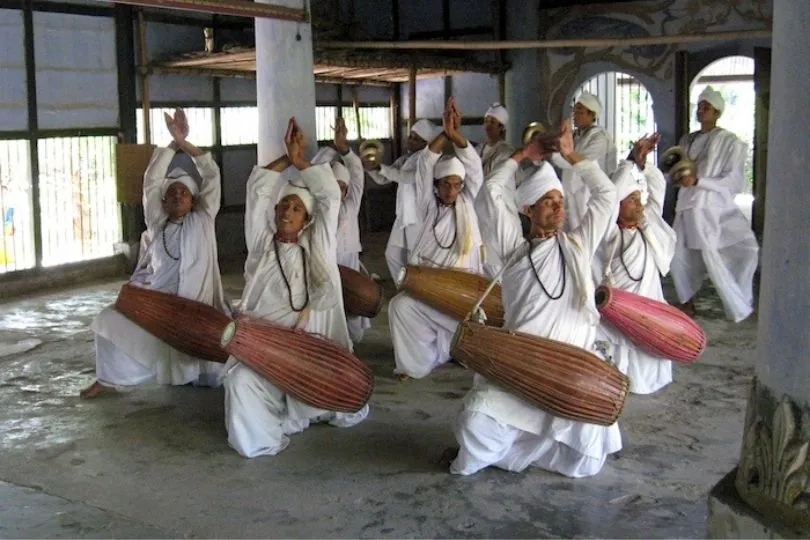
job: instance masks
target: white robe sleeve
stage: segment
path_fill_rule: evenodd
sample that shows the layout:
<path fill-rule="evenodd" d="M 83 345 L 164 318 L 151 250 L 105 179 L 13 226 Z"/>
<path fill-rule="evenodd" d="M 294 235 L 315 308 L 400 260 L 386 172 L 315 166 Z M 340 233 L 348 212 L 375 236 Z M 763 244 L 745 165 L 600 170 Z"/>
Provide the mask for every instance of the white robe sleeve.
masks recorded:
<path fill-rule="evenodd" d="M 611 221 L 616 203 L 617 191 L 614 185 L 595 161 L 585 160 L 578 163 L 573 167 L 590 191 L 590 196 L 585 214 L 579 226 L 571 233 L 581 241 L 583 249 L 588 259 L 592 259 Z"/>
<path fill-rule="evenodd" d="M 346 197 L 343 202 L 345 208 L 349 215 L 356 217 L 359 213 L 364 190 L 364 172 L 361 159 L 351 150 L 346 154 L 341 156 L 344 164 L 347 168 L 349 172 L 350 178 Z"/>
<path fill-rule="evenodd" d="M 518 215 L 509 209 L 514 203 L 508 204 L 507 198 L 514 198 L 514 191 L 508 188 L 508 183 L 512 181 L 519 165 L 514 159 L 509 159 L 493 172 L 483 185 L 483 194 L 477 205 L 479 212 L 479 220 L 487 223 L 486 231 L 482 230 L 485 235 L 485 241 L 490 249 L 495 250 L 495 254 L 505 263 L 511 255 L 513 251 L 523 243 L 521 222 Z"/>
<path fill-rule="evenodd" d="M 322 146 L 318 151 L 311 161 L 312 165 L 321 164 L 329 164 L 337 158 L 338 153 L 333 147 L 329 146 Z"/>
<path fill-rule="evenodd" d="M 269 211 L 274 205 L 283 183 L 280 173 L 263 168 L 259 166 L 255 166 L 248 180 L 246 188 L 245 237 L 248 253 L 262 249 L 262 240 L 268 230 L 274 228 Z"/>
<path fill-rule="evenodd" d="M 369 171 L 370 176 L 374 182 L 380 185 L 385 185 L 392 182 L 405 184 L 414 182 L 414 175 L 415 171 L 412 167 L 407 167 L 408 158 L 402 156 L 395 161 L 392 165 L 381 165 L 380 171 Z"/>
<path fill-rule="evenodd" d="M 469 142 L 466 147 L 461 147 L 455 146 L 456 155 L 465 168 L 466 174 L 464 190 L 468 192 L 474 201 L 479 191 L 483 184 L 484 180 L 484 175 L 482 162 L 480 157 L 472 145 Z"/>
<path fill-rule="evenodd" d="M 336 263 L 336 237 L 341 195 L 340 189 L 329 165 L 323 164 L 311 166 L 301 171 L 301 180 L 310 191 L 315 199 L 315 207 L 312 234 L 313 243 L 323 248 L 330 261 Z"/>
<path fill-rule="evenodd" d="M 598 164 L 603 162 L 606 158 L 610 143 L 608 135 L 604 131 L 600 130 L 591 137 L 586 137 L 581 148 L 577 148 L 577 152 L 584 156 L 586 159 L 594 161 Z"/>
<path fill-rule="evenodd" d="M 161 190 L 169 166 L 175 154 L 173 149 L 160 147 L 155 149 L 144 174 L 143 191 L 143 202 L 145 222 L 148 231 L 154 231 L 165 221 L 168 216 L 163 206 Z"/>
<path fill-rule="evenodd" d="M 731 150 L 719 159 L 725 158 L 724 165 L 720 171 L 720 173 L 713 176 L 701 176 L 699 169 L 698 174 L 698 183 L 695 187 L 696 189 L 712 191 L 720 193 L 729 193 L 733 196 L 736 195 L 745 184 L 744 172 L 745 158 L 747 147 L 742 141 L 735 141 L 731 146 Z"/>
<path fill-rule="evenodd" d="M 417 206 L 422 215 L 426 214 L 430 205 L 433 201 L 434 193 L 434 168 L 436 164 L 441 157 L 441 154 L 432 152 L 428 147 L 419 152 L 415 177 L 415 186 Z"/>
<path fill-rule="evenodd" d="M 647 182 L 648 198 L 647 207 L 651 209 L 659 215 L 662 215 L 666 192 L 666 180 L 662 172 L 656 167 L 650 164 L 646 164 L 643 172 Z"/>
<path fill-rule="evenodd" d="M 198 197 L 198 203 L 204 211 L 208 213 L 211 218 L 216 218 L 221 205 L 221 179 L 220 170 L 213 158 L 210 152 L 192 158 L 202 178 L 202 183 Z"/>

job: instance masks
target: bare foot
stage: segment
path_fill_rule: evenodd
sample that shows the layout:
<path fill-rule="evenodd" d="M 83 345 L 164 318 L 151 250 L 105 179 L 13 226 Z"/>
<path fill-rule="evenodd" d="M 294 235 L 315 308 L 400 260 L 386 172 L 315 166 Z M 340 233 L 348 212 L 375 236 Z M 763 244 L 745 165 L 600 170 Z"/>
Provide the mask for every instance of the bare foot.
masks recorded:
<path fill-rule="evenodd" d="M 459 447 L 449 447 L 444 450 L 439 460 L 439 464 L 443 467 L 449 467 L 452 462 L 457 456 L 459 451 Z"/>
<path fill-rule="evenodd" d="M 412 378 L 406 374 L 402 373 L 396 374 L 396 376 L 397 382 L 406 382 L 412 380 Z"/>
<path fill-rule="evenodd" d="M 95 382 L 80 392 L 80 398 L 85 399 L 90 399 L 98 397 L 106 394 L 110 394 L 117 393 L 116 389 L 113 387 L 103 385 L 97 381 Z"/>

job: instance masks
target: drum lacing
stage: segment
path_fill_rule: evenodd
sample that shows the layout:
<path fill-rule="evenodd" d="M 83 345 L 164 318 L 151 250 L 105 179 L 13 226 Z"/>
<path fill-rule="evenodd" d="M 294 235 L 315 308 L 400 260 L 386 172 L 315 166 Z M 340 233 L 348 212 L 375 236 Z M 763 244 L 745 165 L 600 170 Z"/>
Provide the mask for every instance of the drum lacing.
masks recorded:
<path fill-rule="evenodd" d="M 178 261 L 180 260 L 181 256 L 179 253 L 176 257 L 170 253 L 167 246 L 166 235 L 166 229 L 170 221 L 173 223 L 178 224 L 181 228 L 183 225 L 183 221 L 179 222 L 179 223 L 171 221 L 171 219 L 167 218 L 162 231 L 162 241 L 165 253 L 173 260 Z"/>
<path fill-rule="evenodd" d="M 300 308 L 296 308 L 293 303 L 291 287 L 279 257 L 277 240 L 273 238 L 275 257 L 288 292 L 288 302 L 292 310 L 296 312 L 301 312 L 308 306 L 309 300 L 309 296 L 307 276 L 307 272 L 306 253 L 303 247 L 299 244 L 302 257 L 305 292 L 306 295 L 304 304 Z"/>
<path fill-rule="evenodd" d="M 536 268 L 532 259 L 532 255 L 534 250 L 539 243 L 531 245 L 531 246 L 527 253 L 528 258 L 537 281 L 544 293 L 548 296 L 550 300 L 557 300 L 561 298 L 566 288 L 566 271 L 565 256 L 558 238 L 555 235 L 555 241 L 557 242 L 561 263 L 562 285 L 558 295 L 554 296 L 551 295 L 540 278 Z"/>
<path fill-rule="evenodd" d="M 636 236 L 634 236 L 629 245 L 625 249 L 624 242 L 624 229 L 620 228 L 619 230 L 620 234 L 620 261 L 625 271 L 630 279 L 635 282 L 641 282 L 644 276 L 644 271 L 646 267 L 648 252 L 648 244 L 642 230 L 638 228 L 638 232 L 642 240 L 644 248 L 644 254 L 641 273 L 638 278 L 632 275 L 625 260 L 625 252 L 634 244 Z"/>
<path fill-rule="evenodd" d="M 442 249 L 450 249 L 455 244 L 458 233 L 458 227 L 456 217 L 456 202 L 451 205 L 446 205 L 437 198 L 437 213 L 434 220 L 433 231 L 434 238 L 438 246 Z M 453 219 L 454 232 L 452 241 L 446 246 L 440 242 L 436 233 L 436 229 L 440 215 L 441 206 L 451 206 L 453 212 L 452 221 Z"/>

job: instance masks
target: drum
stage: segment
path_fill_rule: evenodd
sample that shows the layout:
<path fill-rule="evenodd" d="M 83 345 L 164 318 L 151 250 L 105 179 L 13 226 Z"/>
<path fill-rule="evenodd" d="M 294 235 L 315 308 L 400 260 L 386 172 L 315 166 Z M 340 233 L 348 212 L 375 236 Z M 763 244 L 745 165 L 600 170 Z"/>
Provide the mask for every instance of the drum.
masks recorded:
<path fill-rule="evenodd" d="M 349 315 L 355 315 L 372 318 L 379 314 L 382 307 L 384 298 L 382 287 L 378 283 L 362 273 L 345 266 L 338 265 L 342 286 L 345 312 Z"/>
<path fill-rule="evenodd" d="M 460 320 L 464 320 L 482 295 L 489 284 L 488 280 L 481 276 L 461 270 L 420 266 L 406 266 L 400 288 L 434 308 Z M 503 325 L 504 312 L 501 297 L 501 286 L 496 284 L 481 306 L 486 316 L 486 325 L 499 327 Z"/>
<path fill-rule="evenodd" d="M 228 326 L 222 336 L 222 346 L 227 352 L 283 390 L 309 405 L 325 410 L 341 412 L 357 412 L 369 401 L 373 387 L 373 375 L 370 369 L 347 350 L 329 339 L 284 327 L 262 320 L 243 316 Z"/>
<path fill-rule="evenodd" d="M 633 342 L 636 346 L 652 355 L 669 359 L 682 363 L 694 363 L 707 347 L 707 337 L 701 327 L 692 319 L 676 308 L 666 303 L 654 300 L 625 290 L 600 286 L 596 291 L 596 306 L 605 320 Z"/>
<path fill-rule="evenodd" d="M 629 379 L 616 368 L 584 349 L 562 342 L 465 321 L 461 323 L 453 338 L 451 356 L 462 364 L 549 413 L 562 418 L 606 426 L 614 424 L 623 409 L 628 391 Z"/>
<path fill-rule="evenodd" d="M 230 317 L 206 304 L 167 293 L 138 287 L 127 283 L 121 289 L 115 304 L 115 309 L 140 327 L 179 351 L 203 360 L 224 363 L 228 358 L 228 353 L 223 350 L 220 344 L 222 333 L 231 321 Z"/>

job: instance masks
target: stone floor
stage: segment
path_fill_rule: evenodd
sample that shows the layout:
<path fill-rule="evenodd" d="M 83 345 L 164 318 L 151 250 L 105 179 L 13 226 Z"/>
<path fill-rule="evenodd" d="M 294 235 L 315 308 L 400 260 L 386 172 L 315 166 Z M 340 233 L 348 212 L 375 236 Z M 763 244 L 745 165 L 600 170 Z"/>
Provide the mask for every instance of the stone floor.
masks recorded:
<path fill-rule="evenodd" d="M 724 321 L 718 298 L 709 290 L 698 303 L 698 320 L 709 336 L 710 347 L 696 365 L 675 367 L 675 383 L 652 396 L 630 396 L 620 422 L 625 445 L 595 478 L 574 480 L 539 470 L 516 474 L 491 469 L 467 478 L 452 477 L 437 463 L 443 450 L 454 443 L 451 424 L 473 375 L 456 365 L 446 365 L 424 380 L 398 383 L 392 377 L 393 355 L 384 311 L 355 352 L 372 368 L 377 378 L 370 418 L 359 426 L 344 430 L 319 425 L 293 437 L 289 448 L 276 457 L 243 460 L 226 445 L 222 389 L 140 387 L 93 401 L 80 401 L 78 391 L 94 379 L 93 335 L 88 327 L 97 311 L 115 299 L 120 280 L 0 304 L 0 537 L 98 538 L 105 537 L 567 537 L 698 538 L 706 536 L 707 493 L 737 462 L 747 394 L 752 375 L 756 333 L 755 318 L 737 325 Z M 242 287 L 239 268 L 225 269 L 226 290 L 237 298 Z M 365 239 L 367 253 L 381 253 L 385 235 L 371 235 Z M 362 257 L 371 271 L 387 277 L 382 257 Z"/>

